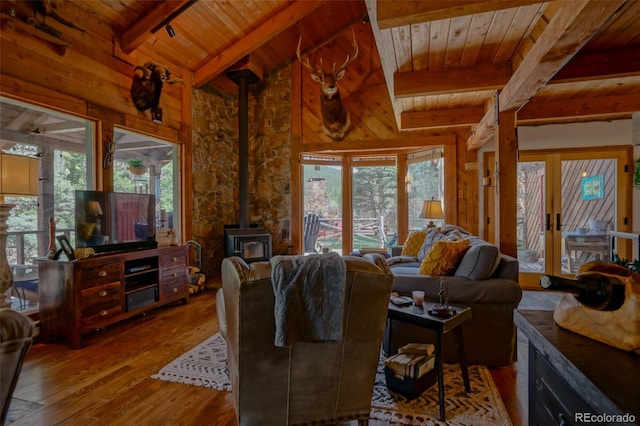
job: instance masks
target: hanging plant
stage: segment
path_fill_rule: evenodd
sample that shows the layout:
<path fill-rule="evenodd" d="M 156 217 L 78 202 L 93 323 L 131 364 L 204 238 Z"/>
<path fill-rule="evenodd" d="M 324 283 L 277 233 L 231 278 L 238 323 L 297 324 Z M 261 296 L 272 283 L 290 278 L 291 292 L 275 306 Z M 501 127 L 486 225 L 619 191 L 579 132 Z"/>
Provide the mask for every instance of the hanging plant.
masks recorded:
<path fill-rule="evenodd" d="M 127 160 L 128 168 L 133 174 L 138 175 L 142 175 L 142 174 L 146 173 L 147 168 L 144 164 L 144 160 L 138 159 L 130 159 L 132 160 Z"/>
<path fill-rule="evenodd" d="M 636 160 L 634 176 L 633 181 L 634 186 L 639 189 L 640 189 L 640 159 L 638 160 Z"/>

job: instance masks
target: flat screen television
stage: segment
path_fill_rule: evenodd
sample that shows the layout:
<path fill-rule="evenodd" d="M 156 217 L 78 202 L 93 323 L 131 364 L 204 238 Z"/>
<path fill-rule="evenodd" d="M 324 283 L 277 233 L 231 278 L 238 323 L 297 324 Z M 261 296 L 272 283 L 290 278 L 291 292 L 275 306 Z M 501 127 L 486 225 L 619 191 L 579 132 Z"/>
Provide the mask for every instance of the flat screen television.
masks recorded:
<path fill-rule="evenodd" d="M 158 247 L 155 238 L 156 227 L 155 206 L 155 196 L 151 194 L 123 193 L 102 191 L 82 190 L 75 190 L 75 214 L 76 248 L 91 247 L 98 253 L 104 252 Z"/>

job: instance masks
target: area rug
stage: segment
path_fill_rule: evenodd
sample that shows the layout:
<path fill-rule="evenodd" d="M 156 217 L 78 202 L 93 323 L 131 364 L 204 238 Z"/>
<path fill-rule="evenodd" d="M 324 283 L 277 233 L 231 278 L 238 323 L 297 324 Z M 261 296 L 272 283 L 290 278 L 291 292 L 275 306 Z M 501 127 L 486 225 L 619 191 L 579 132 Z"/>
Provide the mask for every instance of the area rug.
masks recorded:
<path fill-rule="evenodd" d="M 372 399 L 371 419 L 381 420 L 396 425 L 503 426 L 508 426 L 512 424 L 488 369 L 483 366 L 471 366 L 469 369 L 471 392 L 467 394 L 464 390 L 460 367 L 454 364 L 445 364 L 445 398 L 446 422 L 439 421 L 439 410 L 437 385 L 430 388 L 417 398 L 410 401 L 400 395 L 387 391 L 382 356 L 377 373 Z M 226 344 L 220 333 L 216 334 L 162 368 L 159 373 L 150 377 L 157 379 L 223 390 L 231 390 L 226 360 Z"/>

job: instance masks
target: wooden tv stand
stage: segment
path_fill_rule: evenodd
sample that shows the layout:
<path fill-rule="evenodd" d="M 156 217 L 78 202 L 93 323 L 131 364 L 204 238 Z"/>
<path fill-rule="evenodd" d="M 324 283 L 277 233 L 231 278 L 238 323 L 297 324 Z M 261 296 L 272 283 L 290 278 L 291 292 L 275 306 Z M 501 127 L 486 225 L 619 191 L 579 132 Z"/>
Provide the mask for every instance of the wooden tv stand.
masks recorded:
<path fill-rule="evenodd" d="M 188 246 L 173 246 L 160 248 L 100 254 L 86 260 L 62 261 L 39 259 L 39 300 L 40 334 L 42 340 L 46 342 L 61 337 L 66 338 L 70 347 L 74 349 L 80 348 L 83 335 L 163 305 L 180 300 L 188 303 Z"/>

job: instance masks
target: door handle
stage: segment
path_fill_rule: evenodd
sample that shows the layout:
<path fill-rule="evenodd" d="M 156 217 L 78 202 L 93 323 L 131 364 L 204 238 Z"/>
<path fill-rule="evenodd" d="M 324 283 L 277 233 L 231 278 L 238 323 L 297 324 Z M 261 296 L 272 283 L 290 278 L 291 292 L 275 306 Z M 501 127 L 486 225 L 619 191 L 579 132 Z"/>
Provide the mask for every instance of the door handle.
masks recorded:
<path fill-rule="evenodd" d="M 556 230 L 559 231 L 561 230 L 561 225 L 562 227 L 560 220 L 560 213 L 557 213 L 556 216 Z"/>
<path fill-rule="evenodd" d="M 548 213 L 547 212 L 545 219 L 545 223 L 546 231 L 550 231 L 551 229 L 551 218 L 550 220 L 551 215 Z"/>

